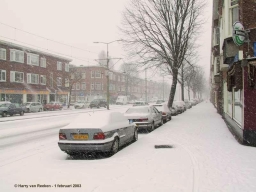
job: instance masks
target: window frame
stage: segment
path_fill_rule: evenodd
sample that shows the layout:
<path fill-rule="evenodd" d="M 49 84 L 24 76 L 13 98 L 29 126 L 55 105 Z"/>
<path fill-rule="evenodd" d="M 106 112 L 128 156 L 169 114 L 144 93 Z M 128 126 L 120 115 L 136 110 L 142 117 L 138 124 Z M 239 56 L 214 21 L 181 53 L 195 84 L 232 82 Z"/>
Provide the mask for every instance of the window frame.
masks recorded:
<path fill-rule="evenodd" d="M 46 68 L 47 63 L 46 62 L 46 58 L 42 57 L 40 59 L 40 67 Z M 44 62 L 41 61 L 43 60 Z M 43 63 L 43 65 L 41 64 Z"/>
<path fill-rule="evenodd" d="M 99 78 L 97 79 L 102 78 L 102 74 L 101 71 L 95 71 L 95 72 L 94 74 L 95 78 Z"/>
<path fill-rule="evenodd" d="M 57 84 L 58 88 L 60 86 L 62 86 L 62 78 L 61 77 L 57 77 L 57 82 L 56 80 Z"/>
<path fill-rule="evenodd" d="M 25 72 L 14 71 L 10 71 L 10 82 L 12 83 L 24 83 L 24 78 L 25 80 L 24 73 Z M 15 73 L 13 74 L 18 73 L 19 73 L 23 75 L 23 77 L 22 82 L 20 81 L 15 81 L 15 75 L 13 80 L 12 78 L 12 73 Z"/>
<path fill-rule="evenodd" d="M 69 72 L 69 63 L 65 63 L 65 71 L 68 72 Z"/>
<path fill-rule="evenodd" d="M 39 58 L 40 58 L 38 54 L 28 53 L 27 54 L 27 64 L 30 65 L 36 66 L 40 66 Z M 37 64 L 32 64 L 31 60 L 32 62 L 32 57 L 37 57 Z"/>
<path fill-rule="evenodd" d="M 46 85 L 46 75 L 40 75 L 40 84 L 42 85 Z M 44 80 L 44 82 L 41 81 Z"/>
<path fill-rule="evenodd" d="M 30 84 L 40 84 L 39 74 L 31 73 L 27 73 L 27 83 Z M 37 82 L 32 82 L 32 75 L 35 76 L 36 76 L 38 77 L 34 79 L 37 79 Z"/>
<path fill-rule="evenodd" d="M 76 84 L 76 90 L 80 90 L 80 83 L 78 81 Z"/>
<path fill-rule="evenodd" d="M 228 9 L 229 13 L 229 28 L 228 33 L 229 31 L 229 36 L 232 36 L 233 26 L 234 23 L 233 18 L 233 9 L 237 8 L 238 10 L 238 21 L 239 19 L 239 3 L 238 3 L 239 1 L 237 0 L 229 0 L 229 11 Z M 234 2 L 235 2 L 237 1 L 237 3 L 233 5 L 231 5 L 233 1 Z"/>
<path fill-rule="evenodd" d="M 0 82 L 6 82 L 6 74 L 6 70 L 0 69 Z M 4 78 L 5 80 L 1 80 L 3 79 L 2 76 L 3 78 L 2 74 L 4 71 Z"/>
<path fill-rule="evenodd" d="M 4 48 L 0 48 L 0 56 L 0 60 L 6 60 L 6 49 Z M 4 54 L 3 53 L 4 57 L 3 59 L 1 56 L 1 55 L 3 52 Z M 2 52 L 1 54 L 1 50 Z"/>
<path fill-rule="evenodd" d="M 62 62 L 58 61 L 57 62 L 57 69 L 58 71 L 62 71 Z"/>
<path fill-rule="evenodd" d="M 10 61 L 20 63 L 24 63 L 25 58 L 24 54 L 25 55 L 24 51 L 19 50 L 15 49 L 10 49 Z M 22 56 L 23 60 L 21 61 L 17 61 L 16 58 L 16 53 L 18 53 L 22 54 Z M 14 53 L 14 58 L 12 57 L 12 53 Z"/>

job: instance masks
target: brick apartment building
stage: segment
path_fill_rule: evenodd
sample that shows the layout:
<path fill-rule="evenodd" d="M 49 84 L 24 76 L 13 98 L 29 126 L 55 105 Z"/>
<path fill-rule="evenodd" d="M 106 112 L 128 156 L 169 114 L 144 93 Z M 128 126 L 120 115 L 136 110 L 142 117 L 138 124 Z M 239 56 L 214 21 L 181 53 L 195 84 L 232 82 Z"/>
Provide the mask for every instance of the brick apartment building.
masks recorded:
<path fill-rule="evenodd" d="M 69 72 L 69 63 L 71 60 L 67 58 L 33 49 L 31 48 L 0 40 L 0 101 L 10 101 L 14 103 L 22 103 L 36 101 L 43 103 L 47 103 L 53 101 L 58 101 L 64 103 L 68 102 L 68 90 L 65 86 L 65 77 Z"/>
<path fill-rule="evenodd" d="M 211 92 L 211 100 L 228 125 L 230 129 L 243 144 L 256 145 L 256 74 L 256 11 L 256 2 L 251 0 L 214 0 L 213 3 L 212 38 L 211 72 L 211 83 L 212 87 Z M 233 24 L 238 21 L 241 22 L 248 34 L 248 41 L 239 46 L 235 44 L 232 37 L 233 35 Z"/>
<path fill-rule="evenodd" d="M 161 90 L 162 86 L 157 82 L 147 81 L 147 85 L 145 80 L 137 77 L 131 77 L 125 73 L 114 71 L 110 71 L 109 76 L 110 103 L 115 103 L 117 97 L 120 95 L 128 96 L 132 100 L 141 99 L 145 100 L 146 94 L 147 89 L 147 97 L 149 101 L 154 97 L 160 97 Z M 101 66 L 78 66 L 78 71 L 82 73 L 82 80 L 74 85 L 72 89 L 73 89 L 71 99 L 72 102 L 79 101 L 90 101 L 96 98 L 105 98 L 106 100 L 107 94 L 107 80 L 106 76 L 107 72 L 106 68 Z"/>

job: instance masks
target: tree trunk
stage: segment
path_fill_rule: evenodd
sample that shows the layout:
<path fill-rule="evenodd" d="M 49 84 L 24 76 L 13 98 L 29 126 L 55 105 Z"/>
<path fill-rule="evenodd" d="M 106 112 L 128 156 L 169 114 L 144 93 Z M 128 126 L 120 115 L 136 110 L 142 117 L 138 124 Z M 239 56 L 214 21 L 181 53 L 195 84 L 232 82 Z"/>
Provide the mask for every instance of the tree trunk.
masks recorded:
<path fill-rule="evenodd" d="M 181 67 L 181 93 L 182 101 L 184 101 L 184 64 L 182 64 Z"/>
<path fill-rule="evenodd" d="M 188 84 L 188 98 L 190 102 L 190 86 Z"/>
<path fill-rule="evenodd" d="M 177 81 L 178 79 L 177 80 L 178 74 L 178 72 L 173 74 L 172 84 L 169 97 L 168 103 L 168 107 L 171 108 L 173 103 L 176 90 Z"/>
<path fill-rule="evenodd" d="M 70 107 L 71 99 L 72 89 L 72 87 L 69 91 L 70 95 L 68 103 L 68 110 Z"/>

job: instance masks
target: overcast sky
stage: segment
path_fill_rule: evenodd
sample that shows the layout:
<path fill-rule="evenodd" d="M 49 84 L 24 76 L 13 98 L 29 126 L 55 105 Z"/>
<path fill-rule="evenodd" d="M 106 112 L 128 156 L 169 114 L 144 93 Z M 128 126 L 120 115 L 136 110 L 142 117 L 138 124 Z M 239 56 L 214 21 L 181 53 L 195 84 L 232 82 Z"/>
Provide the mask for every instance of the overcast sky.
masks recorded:
<path fill-rule="evenodd" d="M 0 0 L 0 39 L 15 42 L 19 44 L 23 44 L 30 47 L 39 48 L 73 59 L 73 64 L 80 65 L 96 65 L 95 59 L 98 59 L 98 55 L 101 50 L 106 50 L 106 45 L 102 44 L 95 44 L 92 42 L 110 42 L 121 38 L 118 28 L 120 24 L 122 11 L 129 0 L 54 0 Z M 207 21 L 203 27 L 203 32 L 200 38 L 202 45 L 200 48 L 200 60 L 198 64 L 205 67 L 207 80 L 209 74 L 210 64 L 211 24 L 212 4 L 211 0 L 206 0 L 208 4 L 207 8 L 203 14 Z M 124 58 L 124 54 L 120 42 L 115 42 L 109 45 L 109 53 L 112 58 Z M 43 37 L 45 38 L 40 38 L 19 30 L 23 30 Z M 116 66 L 117 71 L 119 65 L 124 61 L 119 61 Z M 51 41 L 52 40 L 66 44 L 70 46 L 68 46 Z M 83 50 L 79 50 L 73 47 L 78 47 Z"/>

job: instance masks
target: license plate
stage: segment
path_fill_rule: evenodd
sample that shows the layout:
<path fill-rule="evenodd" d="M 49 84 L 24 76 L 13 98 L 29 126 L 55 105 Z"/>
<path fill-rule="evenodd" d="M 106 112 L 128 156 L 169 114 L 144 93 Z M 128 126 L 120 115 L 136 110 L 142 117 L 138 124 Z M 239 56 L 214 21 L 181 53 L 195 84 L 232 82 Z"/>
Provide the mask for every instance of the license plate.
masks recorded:
<path fill-rule="evenodd" d="M 73 134 L 73 139 L 78 140 L 88 140 L 88 134 Z"/>

